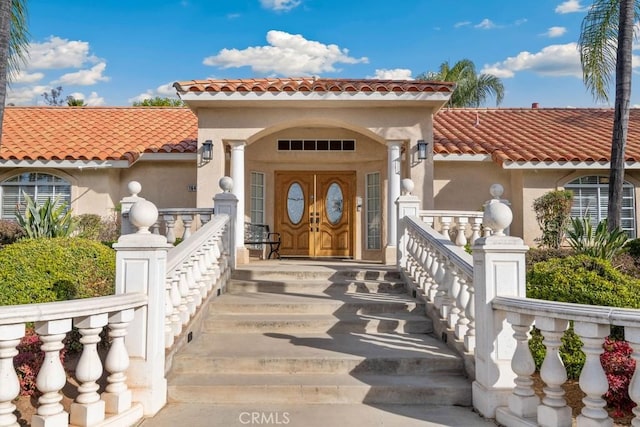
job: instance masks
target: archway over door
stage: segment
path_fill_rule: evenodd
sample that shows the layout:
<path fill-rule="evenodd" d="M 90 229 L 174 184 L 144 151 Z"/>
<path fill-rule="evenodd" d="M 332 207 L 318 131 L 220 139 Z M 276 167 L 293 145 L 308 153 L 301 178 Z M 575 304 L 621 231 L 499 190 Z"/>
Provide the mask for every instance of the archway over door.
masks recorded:
<path fill-rule="evenodd" d="M 276 171 L 275 176 L 276 193 L 275 202 L 275 230 L 281 234 L 282 240 L 280 252 L 282 256 L 319 257 L 353 257 L 355 226 L 355 201 L 356 171 Z"/>

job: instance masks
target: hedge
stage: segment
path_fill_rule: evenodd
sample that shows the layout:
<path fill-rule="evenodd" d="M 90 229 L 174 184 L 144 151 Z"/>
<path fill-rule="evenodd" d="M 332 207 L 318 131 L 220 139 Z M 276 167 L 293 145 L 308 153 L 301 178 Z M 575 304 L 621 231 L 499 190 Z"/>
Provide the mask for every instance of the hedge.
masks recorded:
<path fill-rule="evenodd" d="M 80 238 L 43 238 L 23 240 L 7 246 L 0 250 L 0 305 L 27 304 L 109 295 L 114 293 L 115 263 L 115 251 L 98 242 Z"/>

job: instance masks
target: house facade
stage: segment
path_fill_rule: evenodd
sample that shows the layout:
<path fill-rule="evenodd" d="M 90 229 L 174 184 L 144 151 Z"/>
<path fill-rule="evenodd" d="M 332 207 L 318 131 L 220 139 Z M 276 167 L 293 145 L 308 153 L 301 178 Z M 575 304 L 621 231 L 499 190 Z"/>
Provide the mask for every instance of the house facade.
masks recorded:
<path fill-rule="evenodd" d="M 7 107 L 0 151 L 0 216 L 12 218 L 23 191 L 40 198 L 59 195 L 69 202 L 75 214 L 113 212 L 131 180 L 140 181 L 145 196 L 160 208 L 211 207 L 221 176 L 232 176 L 242 221 L 267 224 L 282 235 L 281 255 L 292 257 L 337 257 L 394 262 L 396 255 L 395 205 L 402 178 L 411 178 L 424 209 L 481 210 L 491 184 L 502 183 L 515 216 L 510 231 L 532 245 L 540 234 L 532 207 L 534 199 L 553 189 L 568 188 L 575 192 L 574 215 L 587 215 L 597 220 L 606 214 L 607 178 L 613 111 L 609 109 L 495 109 L 446 109 L 445 105 L 455 87 L 450 83 L 419 81 L 300 79 L 198 80 L 177 82 L 174 86 L 188 108 Z M 622 223 L 630 235 L 637 236 L 638 160 L 640 153 L 640 110 L 631 110 Z M 248 259 L 248 252 L 239 246 L 239 260 Z"/>

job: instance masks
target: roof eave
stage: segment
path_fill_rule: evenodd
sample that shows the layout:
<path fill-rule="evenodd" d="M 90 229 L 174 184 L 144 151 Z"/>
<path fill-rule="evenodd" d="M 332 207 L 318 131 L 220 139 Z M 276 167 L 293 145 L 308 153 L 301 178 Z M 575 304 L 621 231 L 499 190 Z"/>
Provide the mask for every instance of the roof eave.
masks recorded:
<path fill-rule="evenodd" d="M 529 162 L 505 161 L 501 164 L 503 169 L 518 169 L 522 170 L 545 169 L 580 169 L 603 170 L 608 170 L 611 166 L 611 162 L 577 161 L 572 161 L 556 162 L 553 161 Z M 640 170 L 640 162 L 627 161 L 625 164 L 625 169 Z"/>
<path fill-rule="evenodd" d="M 47 168 L 70 169 L 84 169 L 121 168 L 128 168 L 131 163 L 127 160 L 108 160 L 104 161 L 94 160 L 47 160 L 39 159 L 35 160 L 13 159 L 0 159 L 0 168 Z"/>

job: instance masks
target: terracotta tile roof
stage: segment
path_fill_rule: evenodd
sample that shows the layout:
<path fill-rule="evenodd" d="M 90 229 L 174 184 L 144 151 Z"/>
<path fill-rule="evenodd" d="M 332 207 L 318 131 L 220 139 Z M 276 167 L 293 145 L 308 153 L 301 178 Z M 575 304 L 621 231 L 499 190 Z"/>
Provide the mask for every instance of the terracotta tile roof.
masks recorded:
<path fill-rule="evenodd" d="M 3 135 L 0 147 L 0 160 L 126 160 L 133 163 L 142 153 L 173 153 L 196 152 L 197 120 L 193 113 L 188 108 L 132 107 L 115 108 L 108 107 L 6 107 L 3 126 Z"/>
<path fill-rule="evenodd" d="M 488 154 L 499 164 L 506 162 L 609 162 L 613 117 L 613 109 L 575 109 L 533 108 L 531 109 L 441 109 L 434 118 L 434 154 Z M 627 161 L 640 161 L 640 109 L 632 109 L 630 115 L 628 138 L 625 154 Z"/>
<path fill-rule="evenodd" d="M 213 79 L 181 81 L 174 83 L 174 87 L 181 93 L 194 92 L 328 92 L 365 93 L 376 92 L 380 93 L 401 92 L 444 92 L 448 93 L 453 91 L 455 84 L 446 82 L 402 80 L 343 79 L 307 78 L 271 78 L 249 79 L 227 79 L 217 80 Z"/>

